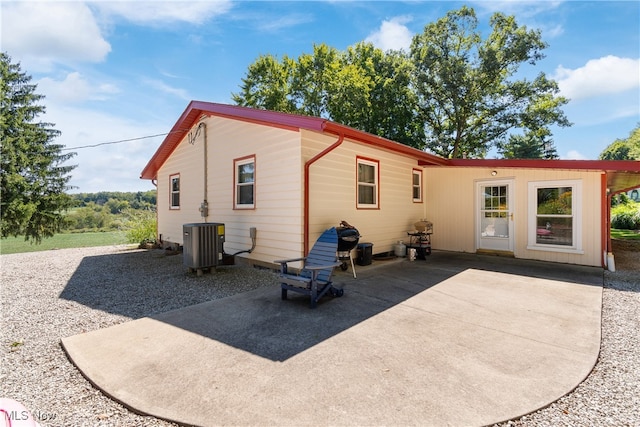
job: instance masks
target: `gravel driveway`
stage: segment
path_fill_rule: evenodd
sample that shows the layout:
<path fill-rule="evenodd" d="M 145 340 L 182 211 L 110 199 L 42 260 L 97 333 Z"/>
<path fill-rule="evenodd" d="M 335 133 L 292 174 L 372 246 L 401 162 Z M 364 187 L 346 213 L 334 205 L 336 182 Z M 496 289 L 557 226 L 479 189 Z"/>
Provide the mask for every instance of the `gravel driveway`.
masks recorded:
<path fill-rule="evenodd" d="M 182 270 L 182 256 L 168 256 L 162 251 L 143 251 L 118 246 L 59 250 L 0 256 L 1 281 L 0 343 L 1 347 L 0 396 L 18 400 L 31 410 L 41 426 L 171 426 L 175 424 L 135 414 L 103 395 L 84 378 L 67 359 L 59 344 L 61 338 L 110 326 L 130 320 L 223 297 L 264 286 L 277 286 L 276 276 L 269 271 L 236 267 L 223 267 L 216 274 L 199 277 L 188 275 Z M 605 273 L 601 355 L 593 371 L 577 389 L 546 408 L 503 426 L 639 426 L 640 383 L 640 252 L 621 252 L 616 257 L 617 273 Z"/>

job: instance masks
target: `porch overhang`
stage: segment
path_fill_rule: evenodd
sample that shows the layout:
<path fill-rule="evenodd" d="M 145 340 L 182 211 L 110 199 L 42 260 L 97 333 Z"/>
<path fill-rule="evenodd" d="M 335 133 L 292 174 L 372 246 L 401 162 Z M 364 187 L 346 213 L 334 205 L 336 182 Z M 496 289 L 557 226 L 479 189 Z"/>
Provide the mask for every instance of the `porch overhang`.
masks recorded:
<path fill-rule="evenodd" d="M 573 170 L 584 170 L 599 171 L 606 174 L 607 188 L 610 194 L 615 194 L 627 191 L 634 188 L 640 187 L 640 161 L 628 160 L 552 160 L 530 159 L 448 159 L 447 166 L 468 167 L 499 168 L 544 169 Z"/>

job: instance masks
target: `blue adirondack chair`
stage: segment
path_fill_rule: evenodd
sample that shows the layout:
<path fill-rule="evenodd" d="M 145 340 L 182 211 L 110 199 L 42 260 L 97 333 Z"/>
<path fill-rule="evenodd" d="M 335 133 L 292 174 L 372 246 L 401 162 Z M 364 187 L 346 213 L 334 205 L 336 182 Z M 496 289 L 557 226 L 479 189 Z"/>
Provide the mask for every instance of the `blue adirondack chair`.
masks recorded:
<path fill-rule="evenodd" d="M 274 261 L 280 264 L 281 295 L 283 300 L 287 300 L 287 291 L 293 291 L 310 296 L 310 307 L 315 308 L 319 300 L 328 293 L 333 296 L 338 297 L 343 295 L 343 289 L 333 288 L 331 279 L 334 268 L 341 265 L 337 258 L 338 235 L 335 227 L 325 231 L 318 239 L 313 246 L 307 257 Z M 288 262 L 304 261 L 303 267 L 297 275 L 288 272 Z"/>

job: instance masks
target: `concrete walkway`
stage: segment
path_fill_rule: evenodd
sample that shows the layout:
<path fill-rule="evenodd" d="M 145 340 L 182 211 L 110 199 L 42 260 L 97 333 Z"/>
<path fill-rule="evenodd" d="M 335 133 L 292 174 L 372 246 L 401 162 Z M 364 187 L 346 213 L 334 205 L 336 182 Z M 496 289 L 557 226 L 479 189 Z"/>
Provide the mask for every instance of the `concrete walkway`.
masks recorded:
<path fill-rule="evenodd" d="M 62 346 L 81 372 L 108 395 L 136 411 L 189 425 L 334 426 L 364 425 L 481 426 L 515 418 L 548 405 L 577 386 L 590 373 L 599 353 L 603 269 L 535 262 L 489 256 L 436 252 L 425 261 L 375 261 L 371 267 L 357 267 L 357 280 L 349 272 L 336 271 L 335 282 L 346 289 L 343 298 L 326 298 L 312 311 L 303 295 L 290 293 L 290 300 L 282 302 L 278 285 L 63 339 Z"/>

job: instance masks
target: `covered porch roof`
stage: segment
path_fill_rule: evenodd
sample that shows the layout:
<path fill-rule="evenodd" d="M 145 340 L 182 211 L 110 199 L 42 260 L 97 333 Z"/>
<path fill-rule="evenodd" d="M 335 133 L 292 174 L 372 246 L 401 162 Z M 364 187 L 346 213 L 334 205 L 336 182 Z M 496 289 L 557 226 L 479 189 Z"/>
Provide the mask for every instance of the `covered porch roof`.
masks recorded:
<path fill-rule="evenodd" d="M 626 160 L 552 160 L 530 159 L 448 159 L 447 166 L 468 167 L 504 168 L 545 169 L 574 170 L 585 170 L 600 171 L 606 174 L 607 183 L 607 187 L 612 194 L 628 191 L 634 188 L 640 187 L 640 161 Z M 429 165 L 420 163 L 424 166 Z"/>

